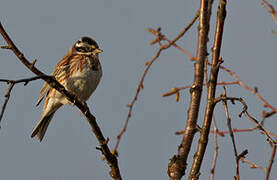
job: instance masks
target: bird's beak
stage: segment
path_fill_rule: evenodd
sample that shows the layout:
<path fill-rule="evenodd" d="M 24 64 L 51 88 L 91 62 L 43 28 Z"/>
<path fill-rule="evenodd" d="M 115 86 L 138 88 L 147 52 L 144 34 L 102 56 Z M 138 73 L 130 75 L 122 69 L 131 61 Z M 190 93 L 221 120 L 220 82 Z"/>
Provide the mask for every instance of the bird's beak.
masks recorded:
<path fill-rule="evenodd" d="M 96 49 L 94 50 L 95 54 L 98 54 L 103 52 L 104 51 L 100 49 Z"/>

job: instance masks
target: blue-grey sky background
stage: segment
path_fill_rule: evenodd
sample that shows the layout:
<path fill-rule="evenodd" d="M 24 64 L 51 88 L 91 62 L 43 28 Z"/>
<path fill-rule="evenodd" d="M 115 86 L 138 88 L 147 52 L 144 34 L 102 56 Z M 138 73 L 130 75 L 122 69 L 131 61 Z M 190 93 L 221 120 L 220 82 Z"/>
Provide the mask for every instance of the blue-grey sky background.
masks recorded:
<path fill-rule="evenodd" d="M 30 0 L 2 0 L 0 8 L 1 22 L 16 44 L 29 60 L 38 59 L 36 66 L 44 72 L 50 74 L 58 61 L 64 56 L 75 41 L 85 35 L 93 37 L 104 51 L 100 56 L 104 73 L 101 83 L 88 102 L 105 136 L 110 138 L 109 147 L 114 147 L 116 139 L 126 117 L 127 110 L 126 106 L 134 95 L 136 87 L 146 62 L 155 54 L 157 47 L 148 45 L 154 36 L 145 30 L 149 27 L 155 28 L 162 26 L 162 32 L 172 39 L 178 34 L 193 17 L 199 6 L 199 1 L 193 0 L 155 0 L 82 0 L 78 1 L 68 0 L 50 0 L 46 1 Z M 78 111 L 75 107 L 65 106 L 55 114 L 42 143 L 30 138 L 30 133 L 41 116 L 42 108 L 35 106 L 43 82 L 39 80 L 24 86 L 20 84 L 13 89 L 1 126 L 0 135 L 0 169 L 1 179 L 10 180 L 18 179 L 41 180 L 55 179 L 59 180 L 94 179 L 110 179 L 108 174 L 109 168 L 101 159 L 102 155 L 95 148 L 98 144 L 85 118 L 78 115 Z M 161 95 L 173 87 L 187 85 L 193 81 L 193 63 L 189 61 L 188 57 L 173 47 L 161 55 L 151 68 L 144 82 L 144 87 L 134 108 L 128 129 L 121 142 L 119 149 L 119 164 L 123 178 L 128 180 L 149 179 L 167 179 L 167 166 L 170 158 L 176 153 L 182 137 L 174 134 L 176 130 L 184 129 L 189 102 L 189 90 L 181 92 L 180 102 L 176 103 L 173 97 L 162 98 Z M 261 1 L 232 0 L 227 3 L 227 14 L 222 51 L 225 66 L 237 73 L 241 79 L 252 87 L 257 86 L 263 97 L 276 107 L 276 94 L 277 86 L 275 82 L 276 68 L 276 50 L 277 36 L 270 31 L 277 28 L 271 17 L 261 5 Z M 272 152 L 264 136 L 256 132 L 235 134 L 239 153 L 248 148 L 247 159 L 265 167 Z M 218 137 L 219 145 L 219 155 L 215 172 L 215 179 L 231 179 L 235 174 L 235 161 L 230 136 Z M 35 76 L 24 67 L 9 50 L 0 50 L 0 78 L 15 79 L 26 78 Z M 227 88 L 228 94 L 232 96 L 244 97 L 249 106 L 249 112 L 260 120 L 263 104 L 253 95 L 241 87 L 235 85 Z M 197 23 L 183 38 L 178 41 L 179 45 L 194 54 L 196 53 L 197 37 Z M 229 105 L 234 129 L 253 127 L 252 123 L 244 117 L 237 118 L 242 106 L 238 105 Z M 209 179 L 213 153 L 213 137 L 211 136 L 202 168 L 200 179 Z M 263 170 L 252 169 L 246 164 L 240 164 L 241 179 L 264 179 Z M 227 130 L 226 119 L 222 112 L 223 108 L 220 104 L 216 109 L 215 114 L 219 130 Z M 217 4 L 218 0 L 214 4 L 210 35 L 210 51 L 213 38 Z M 276 115 L 267 120 L 265 126 L 273 132 L 277 131 Z M 187 171 L 189 173 L 191 161 L 195 150 L 199 135 L 197 134 L 190 154 Z M 0 100 L 1 106 L 8 86 L 4 83 L 0 83 Z M 226 72 L 220 72 L 219 81 L 228 81 L 233 80 Z M 271 179 L 277 179 L 276 162 L 272 168 Z M 198 124 L 202 124 L 204 104 L 202 104 Z M 222 87 L 218 87 L 217 95 L 223 91 Z M 1 37 L 1 45 L 6 45 Z M 202 102 L 206 99 L 204 92 Z M 276 1 L 271 1 L 276 6 Z"/>

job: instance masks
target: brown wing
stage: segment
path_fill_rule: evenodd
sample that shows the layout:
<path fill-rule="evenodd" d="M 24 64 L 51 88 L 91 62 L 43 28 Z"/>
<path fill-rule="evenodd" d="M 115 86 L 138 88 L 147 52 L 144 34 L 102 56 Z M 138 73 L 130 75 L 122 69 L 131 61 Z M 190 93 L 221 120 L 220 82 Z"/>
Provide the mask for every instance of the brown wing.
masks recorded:
<path fill-rule="evenodd" d="M 39 99 L 38 100 L 36 104 L 37 107 L 41 102 L 45 96 L 46 96 L 51 88 L 47 83 L 44 83 L 44 84 L 41 90 Z"/>
<path fill-rule="evenodd" d="M 69 50 L 69 51 L 57 64 L 52 75 L 53 76 L 58 80 L 59 80 L 63 71 L 68 68 L 69 64 L 69 62 L 71 58 L 70 56 L 72 55 L 72 49 Z M 46 83 L 45 82 L 40 92 L 40 96 L 36 104 L 37 107 L 41 102 L 45 96 L 47 96 L 49 92 L 52 88 Z"/>

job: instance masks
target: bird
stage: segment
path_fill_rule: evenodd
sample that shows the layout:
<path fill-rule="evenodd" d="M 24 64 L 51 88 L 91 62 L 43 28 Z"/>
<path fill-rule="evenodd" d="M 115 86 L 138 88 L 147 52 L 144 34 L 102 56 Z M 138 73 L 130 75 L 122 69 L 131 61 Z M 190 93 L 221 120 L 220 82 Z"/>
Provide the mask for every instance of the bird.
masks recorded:
<path fill-rule="evenodd" d="M 77 40 L 67 53 L 56 65 L 52 75 L 57 81 L 65 87 L 65 89 L 77 97 L 81 102 L 86 102 L 95 90 L 97 87 L 101 79 L 103 71 L 99 59 L 99 53 L 104 52 L 99 47 L 96 41 L 89 37 L 85 36 Z M 42 116 L 33 130 L 30 138 L 37 136 L 38 141 L 41 142 L 42 141 L 50 122 L 52 119 L 56 111 L 61 107 L 66 104 L 73 105 L 67 98 L 56 90 L 45 83 L 41 89 L 40 96 L 36 105 L 37 107 L 45 97 Z"/>

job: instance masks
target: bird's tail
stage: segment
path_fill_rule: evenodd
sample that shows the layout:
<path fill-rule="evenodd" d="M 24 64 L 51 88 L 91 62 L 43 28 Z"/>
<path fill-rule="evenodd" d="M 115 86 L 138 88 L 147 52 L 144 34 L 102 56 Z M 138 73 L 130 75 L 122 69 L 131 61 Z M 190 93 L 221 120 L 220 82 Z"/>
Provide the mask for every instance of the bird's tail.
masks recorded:
<path fill-rule="evenodd" d="M 41 142 L 45 134 L 49 124 L 54 115 L 55 111 L 53 112 L 52 113 L 48 115 L 42 116 L 39 122 L 38 122 L 31 135 L 31 138 L 35 137 L 36 135 L 39 141 L 40 142 Z"/>

